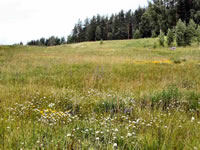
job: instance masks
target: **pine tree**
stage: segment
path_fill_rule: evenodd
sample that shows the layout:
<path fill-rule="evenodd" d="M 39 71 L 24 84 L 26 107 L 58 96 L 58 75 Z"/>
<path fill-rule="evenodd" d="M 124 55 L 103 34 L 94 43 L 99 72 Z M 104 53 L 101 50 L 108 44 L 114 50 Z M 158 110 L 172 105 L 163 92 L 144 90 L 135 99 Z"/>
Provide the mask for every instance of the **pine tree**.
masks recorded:
<path fill-rule="evenodd" d="M 167 42 L 168 46 L 171 46 L 174 41 L 174 34 L 173 30 L 169 29 L 168 28 L 167 38 Z"/>
<path fill-rule="evenodd" d="M 191 45 L 192 41 L 195 36 L 196 32 L 195 34 L 196 30 L 196 26 L 195 22 L 191 19 L 188 26 L 187 25 L 185 36 L 185 45 Z"/>
<path fill-rule="evenodd" d="M 164 46 L 165 39 L 165 35 L 163 31 L 161 30 L 160 29 L 159 42 L 161 46 Z"/>
<path fill-rule="evenodd" d="M 96 36 L 96 40 L 98 41 L 102 39 L 101 35 L 102 33 L 101 34 L 101 30 L 100 26 L 97 26 L 95 34 Z"/>
<path fill-rule="evenodd" d="M 182 22 L 180 18 L 176 26 L 176 41 L 178 46 L 185 46 L 185 40 L 186 26 L 185 22 Z"/>

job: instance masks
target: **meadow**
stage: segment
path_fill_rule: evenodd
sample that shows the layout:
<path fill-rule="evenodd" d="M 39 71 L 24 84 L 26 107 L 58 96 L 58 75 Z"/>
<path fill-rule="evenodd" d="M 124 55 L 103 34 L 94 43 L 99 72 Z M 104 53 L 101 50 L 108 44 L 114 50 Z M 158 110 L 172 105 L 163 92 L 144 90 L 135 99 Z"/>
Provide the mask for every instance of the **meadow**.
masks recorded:
<path fill-rule="evenodd" d="M 200 150 L 200 144 L 200 49 L 195 42 L 191 47 L 181 47 L 174 49 L 160 47 L 157 43 L 158 39 L 145 39 L 116 41 L 90 42 L 49 47 L 19 46 L 0 46 L 0 149 L 4 150 L 11 149 L 23 150 L 32 149 L 44 150 L 48 149 L 57 150 L 69 149 L 82 150 L 110 150 L 114 149 L 125 150 L 167 150 L 171 149 L 182 150 Z"/>

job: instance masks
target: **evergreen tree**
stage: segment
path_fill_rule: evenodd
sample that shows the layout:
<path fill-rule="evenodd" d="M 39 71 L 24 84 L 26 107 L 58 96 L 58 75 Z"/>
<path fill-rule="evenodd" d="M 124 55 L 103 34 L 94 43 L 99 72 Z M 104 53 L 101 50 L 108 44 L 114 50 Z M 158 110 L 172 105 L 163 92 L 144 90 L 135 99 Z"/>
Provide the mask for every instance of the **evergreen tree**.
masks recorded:
<path fill-rule="evenodd" d="M 41 38 L 40 41 L 41 46 L 45 46 L 46 45 L 46 41 L 45 38 Z"/>
<path fill-rule="evenodd" d="M 151 21 L 150 14 L 147 10 L 143 15 L 141 19 L 140 28 L 139 26 L 140 33 L 142 37 L 143 38 L 147 37 L 151 37 L 152 28 L 151 25 Z"/>
<path fill-rule="evenodd" d="M 165 35 L 163 31 L 161 30 L 160 29 L 159 42 L 161 46 L 164 46 L 165 39 Z"/>
<path fill-rule="evenodd" d="M 176 27 L 176 41 L 178 46 L 185 46 L 185 40 L 186 26 L 185 22 L 182 22 L 180 18 L 179 20 Z"/>
<path fill-rule="evenodd" d="M 96 36 L 96 40 L 98 41 L 102 39 L 101 35 L 102 35 L 100 26 L 97 26 L 95 34 Z"/>
<path fill-rule="evenodd" d="M 188 26 L 187 25 L 185 36 L 185 45 L 191 45 L 192 41 L 195 36 L 196 32 L 195 34 L 196 30 L 196 26 L 195 22 L 191 19 Z"/>
<path fill-rule="evenodd" d="M 169 29 L 168 28 L 167 38 L 167 42 L 168 46 L 171 46 L 174 41 L 174 34 L 173 30 Z"/>
<path fill-rule="evenodd" d="M 61 44 L 65 44 L 65 38 L 63 36 L 61 39 Z"/>

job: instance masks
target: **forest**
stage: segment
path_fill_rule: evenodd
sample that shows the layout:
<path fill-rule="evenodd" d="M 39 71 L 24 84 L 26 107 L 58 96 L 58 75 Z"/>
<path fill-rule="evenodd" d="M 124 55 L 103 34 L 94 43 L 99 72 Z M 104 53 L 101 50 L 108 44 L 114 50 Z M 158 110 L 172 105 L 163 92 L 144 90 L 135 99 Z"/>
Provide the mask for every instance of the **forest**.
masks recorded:
<path fill-rule="evenodd" d="M 86 41 L 111 40 L 120 40 L 127 39 L 140 38 L 157 37 L 160 33 L 160 31 L 164 32 L 165 36 L 167 34 L 169 29 L 174 29 L 180 19 L 185 25 L 189 24 L 190 20 L 194 20 L 195 23 L 198 24 L 200 23 L 200 0 L 153 0 L 149 1 L 148 5 L 145 9 L 140 7 L 134 11 L 130 10 L 126 12 L 122 10 L 117 14 L 112 14 L 111 17 L 98 15 L 91 18 L 86 18 L 84 22 L 80 20 L 75 25 L 71 35 L 68 36 L 67 43 L 74 43 Z"/>
<path fill-rule="evenodd" d="M 75 43 L 89 41 L 112 40 L 139 39 L 138 38 L 160 37 L 160 45 L 164 44 L 163 38 L 166 34 L 168 37 L 167 45 L 171 45 L 175 40 L 178 46 L 190 45 L 193 37 L 197 37 L 198 42 L 200 42 L 200 27 L 197 25 L 200 24 L 200 0 L 152 0 L 148 2 L 148 6 L 144 8 L 140 7 L 134 11 L 130 10 L 126 12 L 123 10 L 116 14 L 111 14 L 110 16 L 106 16 L 96 15 L 91 18 L 87 18 L 83 21 L 79 20 L 75 25 L 73 29 L 71 34 L 67 38 L 66 42 L 64 37 L 60 38 L 53 36 L 47 39 L 43 38 L 36 40 L 32 40 L 26 44 L 28 45 L 51 46 L 65 44 Z M 196 28 L 199 31 L 195 32 Z"/>

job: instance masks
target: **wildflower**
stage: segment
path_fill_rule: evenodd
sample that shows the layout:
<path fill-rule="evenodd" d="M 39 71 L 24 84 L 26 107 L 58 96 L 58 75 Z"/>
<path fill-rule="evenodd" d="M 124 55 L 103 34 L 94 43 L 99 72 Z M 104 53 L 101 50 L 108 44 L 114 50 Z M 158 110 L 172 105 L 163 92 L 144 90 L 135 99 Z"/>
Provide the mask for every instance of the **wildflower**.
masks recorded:
<path fill-rule="evenodd" d="M 118 129 L 117 128 L 113 131 L 118 132 Z"/>
<path fill-rule="evenodd" d="M 48 105 L 51 109 L 55 104 L 54 103 L 51 103 Z"/>
<path fill-rule="evenodd" d="M 96 131 L 96 135 L 97 134 L 101 131 Z"/>
<path fill-rule="evenodd" d="M 41 115 L 44 115 L 44 111 L 40 111 Z"/>
<path fill-rule="evenodd" d="M 115 143 L 114 142 L 113 147 L 117 147 L 117 143 Z"/>
<path fill-rule="evenodd" d="M 133 135 L 130 133 L 127 134 L 128 138 L 129 137 Z"/>
<path fill-rule="evenodd" d="M 96 140 L 99 140 L 99 137 L 96 137 Z"/>
<path fill-rule="evenodd" d="M 192 123 L 195 119 L 193 116 L 191 119 L 191 121 Z"/>
<path fill-rule="evenodd" d="M 67 137 L 71 137 L 71 134 L 67 134 Z"/>

